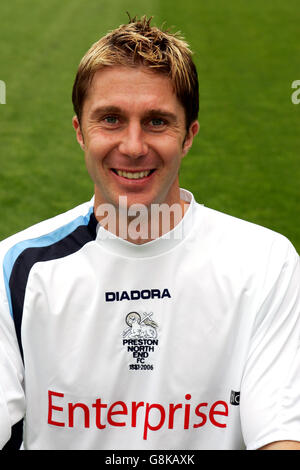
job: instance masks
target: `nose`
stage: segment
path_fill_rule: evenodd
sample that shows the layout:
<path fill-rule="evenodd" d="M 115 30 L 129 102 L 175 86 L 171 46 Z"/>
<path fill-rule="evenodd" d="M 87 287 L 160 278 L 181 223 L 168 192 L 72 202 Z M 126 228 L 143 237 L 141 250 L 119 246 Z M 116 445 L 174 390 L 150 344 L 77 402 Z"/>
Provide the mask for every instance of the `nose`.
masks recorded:
<path fill-rule="evenodd" d="M 124 155 L 128 156 L 132 158 L 137 158 L 146 155 L 148 151 L 148 146 L 145 140 L 145 137 L 143 129 L 140 123 L 136 122 L 132 122 L 134 123 L 129 123 L 124 132 L 121 139 L 119 146 L 119 151 Z"/>

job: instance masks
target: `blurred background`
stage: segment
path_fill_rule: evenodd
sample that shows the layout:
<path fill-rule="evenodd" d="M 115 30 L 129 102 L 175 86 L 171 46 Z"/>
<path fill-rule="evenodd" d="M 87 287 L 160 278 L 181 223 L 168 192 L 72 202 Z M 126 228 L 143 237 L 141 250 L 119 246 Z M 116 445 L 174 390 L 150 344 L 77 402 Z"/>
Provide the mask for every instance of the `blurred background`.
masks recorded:
<path fill-rule="evenodd" d="M 83 153 L 76 141 L 71 121 L 73 114 L 71 94 L 74 79 L 79 61 L 90 46 L 109 30 L 129 21 L 127 14 L 153 16 L 152 24 L 160 26 L 164 23 L 174 31 L 181 31 L 192 48 L 199 75 L 200 91 L 200 131 L 189 154 L 184 158 L 180 176 L 180 185 L 192 191 L 198 201 L 206 206 L 267 227 L 286 235 L 300 253 L 300 227 L 299 220 L 300 198 L 300 105 L 292 102 L 293 82 L 300 79 L 300 13 L 298 0 L 226 0 L 138 0 L 11 0 L 0 5 L 0 79 L 6 83 L 6 104 L 0 104 L 0 205 L 1 211 L 0 240 L 33 224 L 67 210 L 91 198 L 94 189 L 86 170 Z"/>

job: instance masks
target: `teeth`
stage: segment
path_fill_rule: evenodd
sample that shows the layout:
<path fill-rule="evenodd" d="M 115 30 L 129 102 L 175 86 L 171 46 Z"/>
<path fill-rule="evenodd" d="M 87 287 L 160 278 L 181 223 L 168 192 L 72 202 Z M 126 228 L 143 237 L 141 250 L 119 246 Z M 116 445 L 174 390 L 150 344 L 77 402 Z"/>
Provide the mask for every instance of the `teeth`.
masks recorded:
<path fill-rule="evenodd" d="M 126 172 L 121 170 L 117 170 L 117 174 L 120 176 L 127 177 L 125 178 L 132 179 L 137 179 L 145 177 L 149 175 L 150 171 L 150 170 L 139 172 Z"/>

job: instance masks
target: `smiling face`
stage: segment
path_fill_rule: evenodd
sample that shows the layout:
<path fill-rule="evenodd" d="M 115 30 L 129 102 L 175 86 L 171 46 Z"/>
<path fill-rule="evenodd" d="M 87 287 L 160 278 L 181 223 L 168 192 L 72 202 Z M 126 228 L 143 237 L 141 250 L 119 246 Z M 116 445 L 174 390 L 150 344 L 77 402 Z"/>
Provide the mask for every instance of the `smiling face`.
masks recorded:
<path fill-rule="evenodd" d="M 97 71 L 94 76 L 85 101 L 80 125 L 76 116 L 73 119 L 73 125 L 76 131 L 77 140 L 84 151 L 87 168 L 95 186 L 95 207 L 107 202 L 118 208 L 119 196 L 127 196 L 127 206 L 137 203 L 147 205 L 165 203 L 170 205 L 180 202 L 178 174 L 182 158 L 188 151 L 199 128 L 198 121 L 193 122 L 187 132 L 184 109 L 175 95 L 170 78 L 160 73 L 155 73 L 143 67 L 110 66 Z"/>

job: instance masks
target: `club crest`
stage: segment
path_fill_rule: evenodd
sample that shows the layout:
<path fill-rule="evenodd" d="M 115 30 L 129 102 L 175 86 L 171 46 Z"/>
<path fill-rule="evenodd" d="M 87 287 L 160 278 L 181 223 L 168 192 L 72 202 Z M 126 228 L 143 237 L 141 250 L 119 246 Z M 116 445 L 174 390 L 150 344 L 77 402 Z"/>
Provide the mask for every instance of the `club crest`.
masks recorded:
<path fill-rule="evenodd" d="M 150 355 L 154 352 L 155 348 L 158 344 L 158 324 L 153 319 L 153 312 L 149 313 L 145 312 L 141 314 L 135 311 L 132 311 L 125 315 L 125 323 L 126 327 L 123 331 L 123 346 L 126 346 L 127 350 L 134 362 L 129 364 L 129 370 L 153 370 L 154 366 L 153 363 L 149 363 Z"/>
<path fill-rule="evenodd" d="M 151 319 L 153 314 L 152 312 L 148 314 L 146 313 L 143 314 L 143 318 L 138 312 L 131 312 L 126 315 L 125 321 L 128 327 L 123 333 L 123 337 L 129 339 L 145 338 L 154 339 L 157 337 L 157 330 L 158 324 Z"/>

